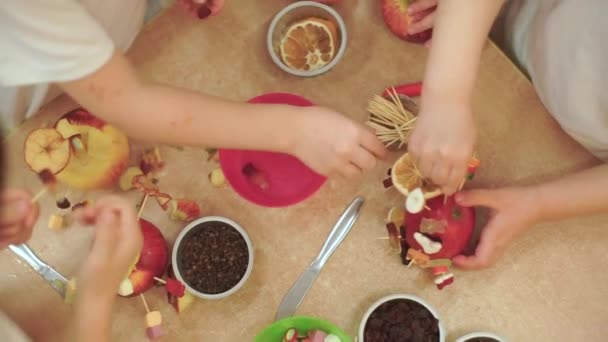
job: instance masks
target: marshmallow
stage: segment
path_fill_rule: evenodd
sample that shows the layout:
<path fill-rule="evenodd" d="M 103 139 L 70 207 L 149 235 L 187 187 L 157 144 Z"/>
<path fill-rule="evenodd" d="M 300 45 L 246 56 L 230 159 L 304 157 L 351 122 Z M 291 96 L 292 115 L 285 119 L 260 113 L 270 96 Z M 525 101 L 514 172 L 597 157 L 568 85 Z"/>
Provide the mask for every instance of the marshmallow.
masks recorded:
<path fill-rule="evenodd" d="M 160 326 L 162 322 L 162 317 L 160 312 L 158 311 L 152 311 L 147 313 L 145 317 L 146 321 L 146 326 L 149 327 Z"/>
<path fill-rule="evenodd" d="M 164 333 L 160 325 L 156 325 L 158 326 L 148 327 L 146 330 L 146 334 L 148 338 L 152 340 L 157 339 L 163 336 L 165 334 Z"/>

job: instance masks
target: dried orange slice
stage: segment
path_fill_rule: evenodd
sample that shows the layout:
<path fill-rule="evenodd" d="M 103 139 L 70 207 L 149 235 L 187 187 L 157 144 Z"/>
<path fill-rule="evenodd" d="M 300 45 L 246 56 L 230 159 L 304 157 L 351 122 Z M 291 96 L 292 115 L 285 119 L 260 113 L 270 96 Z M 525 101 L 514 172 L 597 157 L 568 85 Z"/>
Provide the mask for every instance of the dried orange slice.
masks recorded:
<path fill-rule="evenodd" d="M 404 195 L 408 196 L 410 192 L 417 188 L 421 188 L 423 190 L 425 199 L 429 199 L 441 195 L 441 191 L 433 185 L 426 182 L 414 164 L 409 155 L 409 153 L 405 153 L 402 157 L 398 159 L 392 167 L 391 178 L 394 187 Z"/>
<path fill-rule="evenodd" d="M 305 71 L 310 71 L 320 69 L 329 63 L 334 57 L 338 46 L 337 29 L 333 22 L 317 18 L 309 18 L 296 22 L 290 26 L 280 42 L 280 52 L 283 62 L 289 67 L 296 70 Z"/>
<path fill-rule="evenodd" d="M 37 129 L 31 132 L 26 139 L 24 146 L 24 155 L 26 164 L 35 172 L 39 173 L 45 169 L 49 170 L 52 174 L 56 174 L 64 169 L 69 162 L 71 154 L 69 141 L 62 136 L 57 130 L 49 128 Z"/>

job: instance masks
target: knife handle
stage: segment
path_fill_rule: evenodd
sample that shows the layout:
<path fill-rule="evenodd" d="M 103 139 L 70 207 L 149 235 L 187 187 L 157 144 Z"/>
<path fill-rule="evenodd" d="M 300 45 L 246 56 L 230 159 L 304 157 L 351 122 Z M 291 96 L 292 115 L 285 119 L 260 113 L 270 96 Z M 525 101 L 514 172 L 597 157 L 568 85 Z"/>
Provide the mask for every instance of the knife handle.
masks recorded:
<path fill-rule="evenodd" d="M 29 247 L 25 244 L 18 245 L 9 245 L 9 249 L 20 257 L 25 261 L 32 267 L 33 267 L 35 271 L 39 272 L 44 269 L 47 265 L 39 259 Z"/>
<path fill-rule="evenodd" d="M 328 259 L 348 234 L 358 217 L 364 200 L 362 197 L 356 197 L 343 213 L 334 226 L 314 262 L 317 267 L 323 267 Z"/>

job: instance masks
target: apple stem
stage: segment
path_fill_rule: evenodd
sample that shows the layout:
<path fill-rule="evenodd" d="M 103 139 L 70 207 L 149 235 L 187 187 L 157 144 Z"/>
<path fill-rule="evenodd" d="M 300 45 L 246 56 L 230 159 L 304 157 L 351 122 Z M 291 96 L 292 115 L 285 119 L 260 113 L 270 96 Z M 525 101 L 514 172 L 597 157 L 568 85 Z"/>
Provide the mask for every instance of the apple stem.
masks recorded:
<path fill-rule="evenodd" d="M 137 215 L 137 219 L 139 220 L 140 219 L 144 209 L 149 196 L 147 193 L 146 193 L 141 204 L 139 211 Z"/>
<path fill-rule="evenodd" d="M 144 293 L 140 293 L 140 297 L 142 300 L 145 307 L 146 312 L 148 313 L 150 312 L 147 301 L 146 300 L 143 294 Z"/>
<path fill-rule="evenodd" d="M 39 199 L 47 193 L 47 187 L 45 187 L 42 189 L 34 196 L 33 197 L 30 202 L 32 204 L 36 203 Z"/>
<path fill-rule="evenodd" d="M 153 278 L 153 279 L 160 283 L 164 285 L 166 285 L 166 281 L 160 278 L 156 277 Z"/>

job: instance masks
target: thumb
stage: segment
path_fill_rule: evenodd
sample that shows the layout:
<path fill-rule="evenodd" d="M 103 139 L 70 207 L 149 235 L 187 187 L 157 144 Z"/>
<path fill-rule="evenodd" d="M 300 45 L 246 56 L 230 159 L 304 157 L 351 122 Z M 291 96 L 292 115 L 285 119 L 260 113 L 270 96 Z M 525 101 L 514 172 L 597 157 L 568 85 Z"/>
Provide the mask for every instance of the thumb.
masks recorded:
<path fill-rule="evenodd" d="M 93 249 L 95 250 L 100 248 L 104 249 L 110 246 L 116 242 L 116 238 L 118 234 L 117 230 L 118 228 L 118 219 L 117 215 L 113 210 L 109 209 L 102 209 L 99 213 L 95 225 L 95 239 Z"/>
<path fill-rule="evenodd" d="M 460 268 L 469 270 L 486 268 L 492 265 L 496 252 L 495 239 L 492 234 L 488 234 L 487 226 L 482 233 L 482 235 L 473 255 L 469 256 L 461 255 L 455 256 L 452 260 L 455 266 Z"/>
<path fill-rule="evenodd" d="M 497 205 L 497 197 L 496 190 L 489 190 L 481 189 L 479 190 L 472 190 L 459 192 L 455 196 L 456 203 L 462 206 L 468 207 L 477 206 L 482 206 L 491 208 L 495 208 Z"/>

